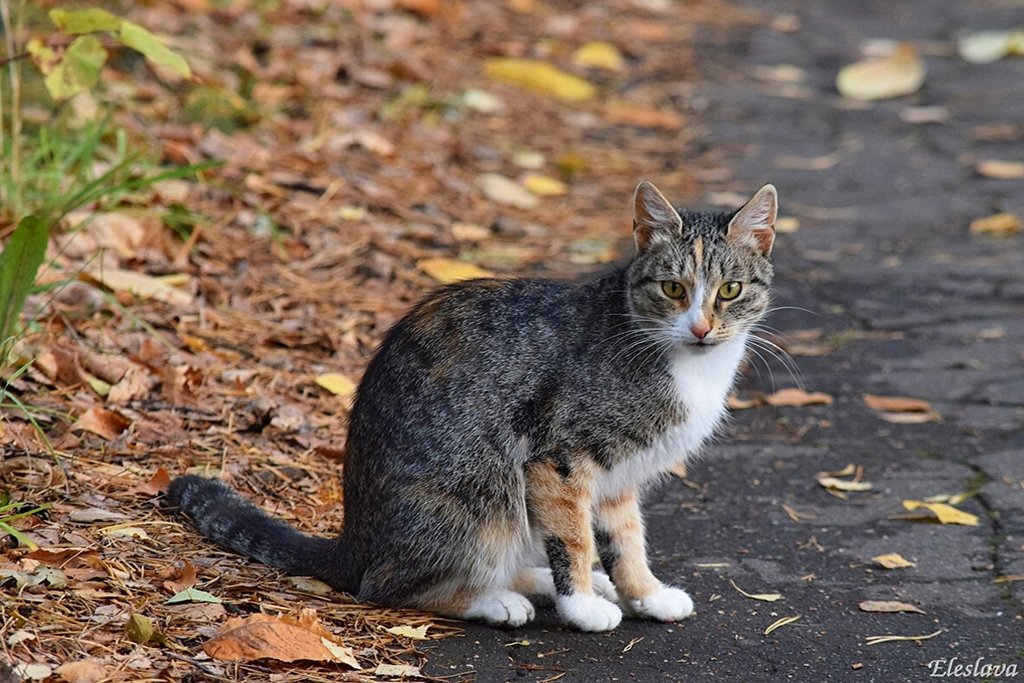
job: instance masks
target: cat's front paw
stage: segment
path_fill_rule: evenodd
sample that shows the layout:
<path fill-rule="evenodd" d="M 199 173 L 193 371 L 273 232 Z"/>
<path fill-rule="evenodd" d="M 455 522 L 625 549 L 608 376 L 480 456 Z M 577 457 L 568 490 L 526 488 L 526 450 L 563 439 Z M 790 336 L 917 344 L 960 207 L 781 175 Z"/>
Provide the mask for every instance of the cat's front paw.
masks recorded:
<path fill-rule="evenodd" d="M 685 591 L 681 589 L 663 585 L 660 589 L 644 597 L 630 600 L 629 605 L 630 610 L 637 616 L 668 622 L 678 621 L 692 614 L 694 605 L 691 598 Z"/>
<path fill-rule="evenodd" d="M 526 597 L 516 592 L 505 590 L 494 590 L 482 593 L 474 599 L 467 610 L 460 615 L 463 619 L 484 621 L 490 624 L 500 626 L 517 627 L 533 620 L 535 613 L 534 607 Z"/>
<path fill-rule="evenodd" d="M 567 624 L 581 631 L 590 632 L 602 632 L 611 630 L 618 626 L 622 618 L 622 612 L 619 607 L 602 597 L 592 594 L 575 593 L 567 596 L 558 596 L 556 604 L 558 613 Z"/>

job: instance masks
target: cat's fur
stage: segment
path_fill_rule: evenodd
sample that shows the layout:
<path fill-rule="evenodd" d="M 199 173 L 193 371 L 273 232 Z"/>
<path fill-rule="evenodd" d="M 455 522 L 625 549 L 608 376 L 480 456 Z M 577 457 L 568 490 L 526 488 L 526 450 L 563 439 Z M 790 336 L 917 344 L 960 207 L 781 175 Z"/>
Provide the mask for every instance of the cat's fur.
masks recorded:
<path fill-rule="evenodd" d="M 671 622 L 691 614 L 694 605 L 684 590 L 662 584 L 648 568 L 639 497 L 648 484 L 698 451 L 718 426 L 751 329 L 768 308 L 777 197 L 768 184 L 735 214 L 676 211 L 651 183 L 640 182 L 633 201 L 636 254 L 628 266 L 583 284 L 536 280 L 477 280 L 445 286 L 427 297 L 392 328 L 364 374 L 351 415 L 344 472 L 344 531 L 335 539 L 310 537 L 265 514 L 220 482 L 187 475 L 172 481 L 167 498 L 194 518 L 198 530 L 221 545 L 291 573 L 315 576 L 365 601 L 409 607 L 518 627 L 535 616 L 528 594 L 553 600 L 564 621 L 584 631 L 606 631 L 620 623 L 623 608 L 632 615 Z M 727 282 L 742 283 L 741 295 L 727 302 L 717 292 Z M 672 299 L 663 287 L 665 282 L 682 284 L 687 296 Z M 608 575 L 591 571 L 595 549 Z"/>

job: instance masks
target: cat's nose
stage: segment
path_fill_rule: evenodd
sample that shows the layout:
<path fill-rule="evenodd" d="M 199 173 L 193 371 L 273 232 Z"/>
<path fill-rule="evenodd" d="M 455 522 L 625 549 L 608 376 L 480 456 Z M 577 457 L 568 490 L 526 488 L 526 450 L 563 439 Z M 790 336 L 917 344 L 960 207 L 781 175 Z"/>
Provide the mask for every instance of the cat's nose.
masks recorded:
<path fill-rule="evenodd" d="M 711 331 L 711 325 L 706 321 L 702 321 L 692 324 L 689 331 L 699 340 L 703 340 Z"/>

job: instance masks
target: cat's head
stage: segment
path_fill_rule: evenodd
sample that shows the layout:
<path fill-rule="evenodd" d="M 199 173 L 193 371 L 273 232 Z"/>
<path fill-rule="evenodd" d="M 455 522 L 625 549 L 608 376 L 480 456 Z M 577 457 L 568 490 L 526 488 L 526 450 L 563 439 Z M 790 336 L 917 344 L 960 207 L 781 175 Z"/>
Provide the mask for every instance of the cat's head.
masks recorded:
<path fill-rule="evenodd" d="M 733 213 L 677 211 L 651 183 L 641 180 L 634 195 L 634 236 L 637 252 L 629 268 L 629 302 L 632 314 L 640 325 L 657 333 L 661 340 L 686 348 L 699 349 L 713 346 L 746 335 L 768 309 L 773 271 L 770 256 L 775 234 L 778 196 L 773 185 L 765 185 L 743 206 Z"/>

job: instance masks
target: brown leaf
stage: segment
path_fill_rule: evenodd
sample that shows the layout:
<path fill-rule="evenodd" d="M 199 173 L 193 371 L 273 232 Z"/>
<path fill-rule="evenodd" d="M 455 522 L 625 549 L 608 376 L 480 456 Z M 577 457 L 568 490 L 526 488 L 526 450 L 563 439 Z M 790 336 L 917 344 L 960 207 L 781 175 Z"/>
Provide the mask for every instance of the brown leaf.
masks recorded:
<path fill-rule="evenodd" d="M 211 657 L 222 661 L 245 662 L 263 659 L 271 659 L 284 662 L 303 661 L 342 662 L 356 669 L 361 668 L 351 649 L 343 646 L 318 621 L 315 610 L 305 609 L 296 617 L 286 616 L 276 617 L 264 614 L 253 614 L 243 618 L 237 617 L 227 620 L 219 634 L 204 644 L 203 649 Z"/>
<path fill-rule="evenodd" d="M 916 606 L 908 603 L 896 601 L 881 601 L 867 600 L 859 603 L 858 607 L 863 611 L 868 612 L 893 613 L 906 612 L 911 612 L 924 614 L 923 610 Z"/>
<path fill-rule="evenodd" d="M 678 113 L 668 110 L 643 107 L 622 102 L 612 102 L 607 105 L 605 112 L 605 118 L 611 123 L 615 124 L 633 126 L 641 128 L 652 128 L 673 131 L 681 129 L 683 125 L 683 119 Z"/>
<path fill-rule="evenodd" d="M 866 405 L 873 410 L 879 411 L 900 412 L 926 412 L 932 410 L 932 406 L 926 401 L 914 398 L 898 396 L 885 396 L 869 394 L 864 394 L 863 399 Z"/>
<path fill-rule="evenodd" d="M 780 407 L 798 407 L 814 405 L 831 405 L 833 402 L 833 397 L 823 392 L 807 392 L 798 388 L 786 388 L 764 397 L 764 401 L 769 405 Z"/>
<path fill-rule="evenodd" d="M 186 589 L 195 585 L 197 578 L 198 571 L 196 567 L 185 559 L 184 564 L 177 573 L 177 578 L 164 581 L 162 586 L 172 594 L 176 594 Z"/>
<path fill-rule="evenodd" d="M 160 466 L 152 477 L 144 483 L 136 487 L 134 491 L 152 496 L 156 495 L 165 491 L 169 486 L 171 479 L 166 469 Z"/>
<path fill-rule="evenodd" d="M 71 427 L 72 430 L 84 430 L 95 434 L 107 440 L 113 440 L 123 432 L 131 425 L 132 421 L 118 412 L 97 406 L 89 409 L 79 417 Z"/>
<path fill-rule="evenodd" d="M 106 666 L 97 660 L 89 658 L 66 663 L 57 668 L 56 673 L 60 678 L 68 683 L 97 683 L 102 680 L 107 678 L 110 674 Z"/>

